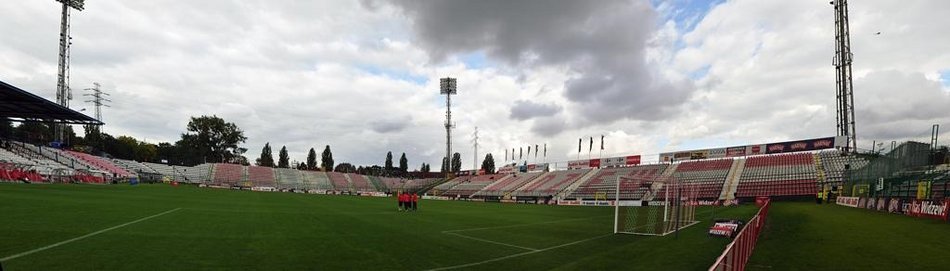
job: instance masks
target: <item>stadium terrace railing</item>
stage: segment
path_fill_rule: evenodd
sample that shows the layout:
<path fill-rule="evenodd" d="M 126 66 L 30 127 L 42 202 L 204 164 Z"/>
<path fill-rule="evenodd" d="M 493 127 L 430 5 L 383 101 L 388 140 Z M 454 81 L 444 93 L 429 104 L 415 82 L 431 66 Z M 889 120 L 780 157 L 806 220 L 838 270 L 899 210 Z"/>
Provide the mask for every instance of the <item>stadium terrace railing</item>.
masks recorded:
<path fill-rule="evenodd" d="M 758 212 L 747 224 L 727 247 L 722 254 L 710 268 L 709 271 L 718 271 L 735 270 L 740 271 L 745 270 L 746 264 L 754 249 L 758 238 L 764 226 L 770 205 L 770 200 L 766 199 L 760 208 Z"/>

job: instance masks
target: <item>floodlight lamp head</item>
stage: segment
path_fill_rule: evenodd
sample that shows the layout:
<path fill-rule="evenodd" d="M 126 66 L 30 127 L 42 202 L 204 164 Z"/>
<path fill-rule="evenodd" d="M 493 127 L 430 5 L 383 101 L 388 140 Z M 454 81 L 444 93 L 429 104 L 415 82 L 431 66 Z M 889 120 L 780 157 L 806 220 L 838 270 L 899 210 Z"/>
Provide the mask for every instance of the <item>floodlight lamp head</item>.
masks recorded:
<path fill-rule="evenodd" d="M 457 80 L 454 78 L 441 78 L 440 81 L 440 94 L 450 94 L 452 95 L 457 94 Z"/>
<path fill-rule="evenodd" d="M 69 7 L 73 8 L 81 12 L 84 8 L 84 0 L 57 0 L 55 1 L 60 2 L 64 4 Z"/>

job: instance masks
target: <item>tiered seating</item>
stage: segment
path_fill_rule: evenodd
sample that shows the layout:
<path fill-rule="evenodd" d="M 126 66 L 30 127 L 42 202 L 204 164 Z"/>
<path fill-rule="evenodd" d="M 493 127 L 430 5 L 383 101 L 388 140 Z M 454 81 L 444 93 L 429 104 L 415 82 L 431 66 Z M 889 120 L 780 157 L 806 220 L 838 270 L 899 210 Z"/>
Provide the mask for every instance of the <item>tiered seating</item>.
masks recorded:
<path fill-rule="evenodd" d="M 825 180 L 829 182 L 842 182 L 844 174 L 846 170 L 846 165 L 850 165 L 850 169 L 860 169 L 867 165 L 868 161 L 862 158 L 853 155 L 847 156 L 842 156 L 839 150 L 822 151 L 819 154 L 821 162 L 824 172 Z"/>
<path fill-rule="evenodd" d="M 442 193 L 443 196 L 453 196 L 468 197 L 484 188 L 485 187 L 507 176 L 504 174 L 490 174 L 488 175 L 483 175 L 472 177 L 465 181 L 461 182 L 457 185 Z"/>
<path fill-rule="evenodd" d="M 302 180 L 302 172 L 298 170 L 292 169 L 283 168 L 275 169 L 276 173 L 277 181 L 277 187 L 281 189 L 303 189 L 307 188 Z"/>
<path fill-rule="evenodd" d="M 401 189 L 408 181 L 409 180 L 399 178 L 385 177 L 379 177 L 379 180 L 386 189 L 391 192 Z"/>
<path fill-rule="evenodd" d="M 657 175 L 661 173 L 666 167 L 665 163 L 658 165 L 645 165 L 632 167 L 616 168 L 608 168 L 600 170 L 597 174 L 589 179 L 585 183 L 580 185 L 568 198 L 587 199 L 593 199 L 597 193 L 606 193 L 608 198 L 612 199 L 616 197 L 616 180 L 618 176 L 622 176 L 640 180 L 654 181 Z M 632 185 L 632 182 L 621 182 L 621 198 L 632 197 L 635 192 L 640 189 L 626 186 Z"/>
<path fill-rule="evenodd" d="M 212 180 L 214 184 L 229 185 L 242 185 L 244 181 L 244 170 L 243 166 L 235 164 L 227 164 L 219 163 L 214 165 L 214 175 Z"/>
<path fill-rule="evenodd" d="M 0 181 L 18 181 L 27 180 L 31 182 L 41 182 L 45 180 L 40 174 L 33 170 L 27 170 L 21 167 L 19 167 L 9 163 L 0 163 Z"/>
<path fill-rule="evenodd" d="M 348 176 L 354 190 L 364 192 L 374 192 L 378 191 L 375 188 L 365 176 L 357 174 L 348 173 L 344 175 Z"/>
<path fill-rule="evenodd" d="M 39 147 L 18 142 L 12 142 L 9 146 L 8 152 L 15 156 L 29 160 L 31 164 L 39 165 L 51 168 L 66 168 L 66 166 L 34 151 Z"/>
<path fill-rule="evenodd" d="M 26 158 L 13 153 L 5 149 L 0 149 L 0 163 L 16 164 L 23 165 L 35 165 L 36 163 Z"/>
<path fill-rule="evenodd" d="M 210 180 L 211 164 L 202 164 L 197 166 L 191 167 L 175 167 L 174 169 L 182 175 L 184 176 L 187 182 L 195 183 L 204 182 Z"/>
<path fill-rule="evenodd" d="M 18 143 L 17 145 L 28 151 L 40 154 L 53 161 L 74 169 L 89 170 L 101 170 L 90 165 L 81 159 L 69 155 L 64 151 L 57 149 L 41 146 L 37 146 L 29 144 L 24 144 Z"/>
<path fill-rule="evenodd" d="M 813 153 L 795 153 L 791 154 L 756 156 L 747 158 L 740 180 L 737 191 L 737 197 L 776 196 L 783 196 L 812 195 L 817 193 L 817 171 Z"/>
<path fill-rule="evenodd" d="M 435 194 L 440 195 L 458 185 L 464 182 L 466 182 L 475 176 L 459 176 L 439 185 L 432 189 Z"/>
<path fill-rule="evenodd" d="M 517 190 L 511 194 L 518 196 L 542 196 L 555 195 L 565 188 L 569 186 L 591 170 L 589 169 L 578 169 L 576 170 L 554 171 L 543 175 L 531 183 Z"/>
<path fill-rule="evenodd" d="M 493 183 L 488 186 L 481 192 L 477 193 L 477 195 L 486 196 L 502 196 L 524 185 L 542 174 L 541 172 L 535 172 L 533 173 L 519 173 L 511 174 L 512 176 L 501 181 Z"/>
<path fill-rule="evenodd" d="M 350 182 L 348 181 L 343 173 L 335 172 L 326 172 L 327 175 L 335 190 L 342 191 L 350 191 L 351 189 Z"/>
<path fill-rule="evenodd" d="M 273 168 L 269 167 L 254 166 L 250 166 L 247 168 L 248 174 L 248 179 L 252 184 L 253 186 L 260 187 L 276 187 L 275 177 Z"/>
<path fill-rule="evenodd" d="M 181 174 L 171 166 L 163 164 L 152 163 L 148 162 L 142 162 L 142 164 L 146 166 L 164 176 L 176 180 L 183 179 Z"/>
<path fill-rule="evenodd" d="M 444 179 L 438 178 L 429 178 L 427 179 L 420 179 L 406 180 L 404 184 L 403 184 L 401 188 L 407 191 L 415 191 L 433 185 L 433 184 L 443 180 Z"/>
<path fill-rule="evenodd" d="M 304 188 L 309 189 L 326 190 L 330 190 L 334 189 L 326 173 L 317 171 L 302 171 L 302 180 L 304 184 Z"/>
<path fill-rule="evenodd" d="M 130 172 L 136 172 L 150 174 L 161 174 L 156 171 L 148 167 L 143 164 L 136 161 L 131 160 L 117 159 L 112 159 L 113 163 L 125 169 Z"/>
<path fill-rule="evenodd" d="M 720 159 L 716 160 L 687 161 L 678 164 L 672 177 L 684 184 L 684 188 L 689 188 L 692 194 L 699 198 L 706 199 L 714 198 L 718 199 L 721 193 L 723 185 L 733 163 L 733 159 Z"/>
<path fill-rule="evenodd" d="M 133 174 L 123 168 L 118 166 L 111 162 L 103 158 L 96 156 L 84 153 L 72 151 L 67 151 L 68 154 L 80 159 L 88 164 L 105 171 L 110 173 L 117 177 L 126 178 L 134 176 Z"/>

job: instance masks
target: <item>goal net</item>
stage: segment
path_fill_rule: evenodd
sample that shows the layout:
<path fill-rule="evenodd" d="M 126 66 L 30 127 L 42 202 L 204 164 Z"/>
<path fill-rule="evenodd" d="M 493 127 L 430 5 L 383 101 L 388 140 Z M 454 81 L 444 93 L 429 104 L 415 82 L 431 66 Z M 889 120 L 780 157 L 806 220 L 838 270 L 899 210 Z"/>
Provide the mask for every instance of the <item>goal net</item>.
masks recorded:
<path fill-rule="evenodd" d="M 685 185 L 672 177 L 641 178 L 620 176 L 616 181 L 614 190 L 615 208 L 614 232 L 626 234 L 653 235 L 663 236 L 698 223 L 695 217 L 695 201 L 697 193 L 696 185 Z"/>

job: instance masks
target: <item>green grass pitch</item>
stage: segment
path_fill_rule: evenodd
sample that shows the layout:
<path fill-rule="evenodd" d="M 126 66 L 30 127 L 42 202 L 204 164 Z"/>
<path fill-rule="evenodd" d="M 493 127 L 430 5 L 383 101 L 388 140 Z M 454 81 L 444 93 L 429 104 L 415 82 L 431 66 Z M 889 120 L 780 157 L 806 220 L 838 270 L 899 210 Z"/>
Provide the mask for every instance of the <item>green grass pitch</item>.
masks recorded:
<path fill-rule="evenodd" d="M 772 205 L 766 227 L 748 265 L 748 270 L 950 270 L 950 225 L 946 222 L 834 205 L 817 205 L 813 203 L 778 202 Z"/>
<path fill-rule="evenodd" d="M 0 187 L 0 257 L 4 270 L 127 270 L 160 269 L 188 270 L 203 269 L 311 269 L 426 270 L 440 268 L 490 270 L 602 270 L 606 269 L 677 270 L 705 270 L 729 243 L 727 239 L 709 237 L 704 233 L 713 217 L 749 217 L 755 212 L 755 206 L 732 208 L 700 208 L 697 216 L 703 223 L 686 229 L 677 237 L 650 237 L 612 234 L 613 208 L 524 205 L 423 200 L 417 213 L 397 212 L 395 200 L 388 198 L 378 198 L 236 191 L 155 185 L 126 186 L 62 185 L 30 185 L 2 183 Z M 35 253 L 8 258 L 38 249 Z"/>

